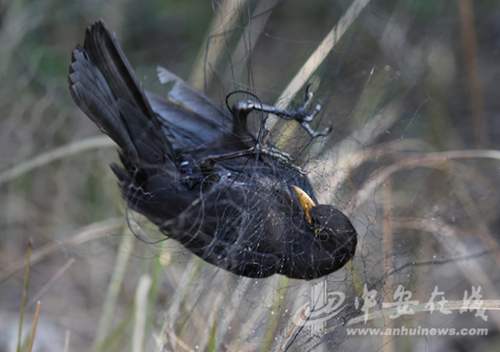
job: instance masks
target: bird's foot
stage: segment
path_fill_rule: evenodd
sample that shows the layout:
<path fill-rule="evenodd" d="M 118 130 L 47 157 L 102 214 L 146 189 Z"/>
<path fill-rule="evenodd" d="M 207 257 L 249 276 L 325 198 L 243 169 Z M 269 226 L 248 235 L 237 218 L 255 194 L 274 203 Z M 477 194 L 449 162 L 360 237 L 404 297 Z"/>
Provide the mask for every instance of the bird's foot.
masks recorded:
<path fill-rule="evenodd" d="M 294 110 L 289 111 L 289 118 L 293 119 L 300 123 L 303 129 L 313 138 L 315 138 L 323 136 L 327 136 L 331 131 L 331 127 L 328 127 L 320 131 L 313 129 L 310 124 L 318 114 L 322 108 L 321 104 L 316 104 L 313 109 L 309 109 L 313 101 L 314 94 L 311 89 L 311 84 L 308 84 L 305 91 L 304 103 L 300 106 Z"/>
<path fill-rule="evenodd" d="M 327 135 L 331 132 L 331 128 L 329 127 L 320 131 L 312 128 L 310 124 L 322 109 L 321 104 L 316 104 L 313 109 L 309 109 L 313 102 L 314 93 L 312 92 L 310 83 L 306 88 L 304 102 L 302 105 L 295 109 L 285 109 L 270 105 L 264 104 L 260 102 L 252 100 L 242 100 L 235 104 L 232 110 L 235 115 L 245 117 L 252 111 L 260 111 L 260 112 L 273 114 L 285 120 L 296 120 L 306 132 L 313 138 Z M 264 126 L 267 118 L 263 117 L 259 131 L 258 143 L 262 143 L 265 139 L 265 133 L 268 133 Z"/>

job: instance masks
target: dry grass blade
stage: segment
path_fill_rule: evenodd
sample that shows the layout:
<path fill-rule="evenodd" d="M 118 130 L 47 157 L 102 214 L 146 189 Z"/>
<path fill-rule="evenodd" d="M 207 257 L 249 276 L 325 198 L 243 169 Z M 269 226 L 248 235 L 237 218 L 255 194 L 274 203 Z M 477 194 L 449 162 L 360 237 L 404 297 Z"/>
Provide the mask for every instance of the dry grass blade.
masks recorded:
<path fill-rule="evenodd" d="M 294 317 L 285 329 L 281 338 L 281 342 L 278 351 L 282 352 L 287 351 L 293 341 L 300 332 L 304 327 L 305 323 L 309 321 L 311 315 L 311 311 L 308 304 L 307 306 L 302 307 L 296 312 Z"/>
<path fill-rule="evenodd" d="M 476 181 L 480 179 L 474 171 L 474 175 L 471 174 L 468 178 L 462 177 L 456 178 L 455 183 L 457 185 L 456 190 L 457 195 L 463 205 L 464 210 L 470 219 L 474 219 L 474 227 L 480 230 L 475 232 L 477 236 L 483 243 L 485 248 L 497 248 L 498 243 L 495 235 L 490 232 L 488 225 L 488 220 L 484 215 L 477 207 L 476 201 L 474 196 L 470 191 L 467 185 L 470 179 Z M 500 251 L 493 254 L 495 258 L 497 265 L 500 266 Z M 484 180 L 482 183 L 487 184 Z M 468 174 L 464 173 L 464 176 Z"/>
<path fill-rule="evenodd" d="M 26 350 L 28 352 L 32 352 L 34 343 L 36 337 L 36 333 L 39 319 L 40 315 L 41 303 L 39 300 L 36 305 L 35 312 L 32 324 L 31 331 L 28 343 L 28 346 Z"/>
<path fill-rule="evenodd" d="M 158 346 L 158 352 L 168 350 L 165 348 L 167 340 L 171 340 L 174 346 L 178 347 L 182 351 L 191 352 L 196 351 L 193 349 L 185 342 L 173 333 L 167 329 L 162 332 L 162 334 L 166 336 L 164 336 L 159 339 L 157 344 Z"/>
<path fill-rule="evenodd" d="M 28 246 L 24 260 L 24 266 L 25 270 L 24 272 L 23 289 L 21 299 L 19 318 L 18 334 L 17 339 L 17 345 L 16 352 L 21 352 L 22 348 L 22 330 L 24 322 L 24 316 L 27 300 L 29 285 L 29 281 L 31 261 L 32 251 L 32 245 L 29 241 Z"/>
<path fill-rule="evenodd" d="M 481 79 L 478 74 L 477 43 L 475 29 L 474 2 L 471 0 L 459 0 L 458 3 L 464 53 L 464 60 L 466 65 L 469 88 L 470 102 L 475 136 L 477 145 L 484 146 L 487 141 L 486 125 L 484 117 L 484 108 L 483 95 L 481 83 Z"/>
<path fill-rule="evenodd" d="M 365 124 L 350 135 L 337 144 L 335 148 L 322 154 L 318 160 L 311 161 L 308 165 L 311 181 L 317 190 L 327 178 L 329 192 L 323 192 L 319 200 L 325 203 L 330 203 L 333 201 L 332 196 L 336 194 L 336 189 L 344 183 L 352 174 L 353 170 L 370 158 L 385 155 L 389 153 L 393 153 L 399 150 L 423 149 L 423 142 L 412 140 L 399 141 L 386 144 L 366 150 L 362 150 L 363 146 L 368 145 L 390 127 L 394 124 L 397 119 L 399 112 L 399 106 L 391 104 Z"/>
<path fill-rule="evenodd" d="M 147 275 L 143 275 L 139 280 L 136 292 L 135 301 L 135 310 L 134 327 L 132 339 L 132 352 L 142 352 L 144 349 L 144 339 L 145 333 L 147 308 L 148 304 L 148 293 L 152 282 L 151 278 Z"/>
<path fill-rule="evenodd" d="M 58 160 L 69 157 L 82 152 L 94 149 L 113 146 L 114 144 L 109 138 L 104 136 L 102 137 L 94 137 L 68 144 L 42 154 L 30 160 L 18 164 L 11 168 L 0 173 L 0 185 L 4 184 L 37 168 L 41 167 Z"/>
<path fill-rule="evenodd" d="M 339 41 L 361 12 L 368 4 L 370 0 L 355 0 L 339 21 L 327 35 L 290 82 L 277 100 L 275 105 L 282 108 L 287 107 L 298 92 L 301 89 Z M 297 124 L 287 124 L 284 128 L 277 142 L 277 147 L 283 147 L 291 138 L 297 129 Z M 326 281 L 317 284 L 322 288 L 311 291 L 311 298 L 316 301 L 321 299 L 321 292 L 327 292 Z M 276 119 L 269 118 L 267 124 L 267 128 L 272 129 L 276 123 Z"/>
<path fill-rule="evenodd" d="M 220 322 L 220 326 L 224 327 L 229 326 L 232 324 L 238 312 L 238 309 L 233 307 L 240 307 L 245 296 L 245 295 L 253 281 L 252 279 L 244 277 L 238 280 L 238 284 L 231 295 L 228 306 L 234 309 L 227 310 L 221 318 Z M 220 329 L 218 331 L 217 341 L 219 341 L 219 351 L 223 347 L 221 346 L 224 335 L 228 332 Z"/>
<path fill-rule="evenodd" d="M 271 306 L 272 302 L 263 302 L 254 309 L 252 314 L 242 323 L 239 330 L 239 334 L 243 336 L 248 335 L 258 326 L 258 322 L 263 320 L 263 317 L 269 315 L 269 309 L 265 307 Z M 273 297 L 277 290 L 279 283 L 279 279 L 277 276 L 273 276 L 273 277 L 266 279 L 267 281 L 261 292 L 261 297 L 268 300 Z M 232 349 L 236 349 L 234 345 Z"/>
<path fill-rule="evenodd" d="M 392 271 L 394 267 L 393 258 L 394 237 L 392 220 L 393 216 L 393 198 L 392 183 L 390 179 L 384 184 L 383 205 L 383 263 L 383 269 L 385 273 Z M 393 289 L 392 276 L 388 276 L 384 281 L 383 286 L 384 301 L 390 301 L 390 293 Z M 382 340 L 383 350 L 385 352 L 391 352 L 395 351 L 394 339 L 390 336 L 383 336 Z M 391 328 L 393 327 L 393 319 L 385 319 L 384 326 Z"/>
<path fill-rule="evenodd" d="M 217 330 L 219 326 L 218 319 L 220 311 L 224 311 L 223 310 L 225 306 L 224 301 L 226 298 L 224 294 L 219 294 L 215 296 L 213 301 L 212 308 L 209 313 L 205 320 L 206 326 L 202 336 L 200 338 L 199 344 L 197 344 L 199 349 L 205 351 L 212 351 L 216 350 L 217 338 Z M 228 275 L 223 277 L 228 278 Z M 219 287 L 224 287 L 222 286 L 216 285 Z"/>
<path fill-rule="evenodd" d="M 493 138 L 488 146 L 487 136 L 496 134 L 494 118 L 499 109 L 494 92 L 500 52 L 495 51 L 500 2 L 461 0 L 448 7 L 433 1 L 385 1 L 285 2 L 277 0 L 215 0 L 203 4 L 192 2 L 85 2 L 85 5 L 53 0 L 0 0 L 0 75 L 3 83 L 0 89 L 0 190 L 4 192 L 0 254 L 7 254 L 0 272 L 1 297 L 0 320 L 0 351 L 6 336 L 15 347 L 18 332 L 17 319 L 24 321 L 19 336 L 21 350 L 108 351 L 244 351 L 267 350 L 296 351 L 420 349 L 456 347 L 494 349 L 496 336 L 440 337 L 405 336 L 352 338 L 346 328 L 429 327 L 444 324 L 454 329 L 482 326 L 493 336 L 500 327 L 500 282 L 494 281 L 500 258 L 497 232 L 500 226 L 497 165 L 500 154 Z M 224 90 L 276 92 L 280 108 L 300 101 L 306 84 L 317 78 L 320 83 L 315 100 L 330 100 L 312 124 L 312 128 L 334 127 L 331 136 L 310 140 L 297 122 L 269 119 L 270 142 L 290 153 L 298 165 L 304 167 L 319 203 L 330 204 L 347 213 L 359 234 L 356 255 L 345 267 L 323 279 L 311 281 L 282 279 L 279 275 L 264 280 L 236 276 L 201 260 L 171 237 L 162 247 L 136 241 L 115 206 L 126 207 L 115 177 L 99 167 L 116 147 L 106 135 L 74 141 L 92 121 L 79 118 L 66 88 L 70 50 L 85 37 L 85 25 L 94 21 L 97 13 L 115 33 L 137 71 L 137 79 L 158 87 L 148 67 L 157 60 L 170 62 L 172 71 L 190 73 L 194 88 L 203 88 L 227 114 L 223 102 Z M 445 308 L 455 311 L 451 315 L 431 314 L 425 303 L 415 306 L 416 315 L 388 321 L 387 316 L 398 312 L 381 303 L 370 309 L 367 326 L 361 308 L 364 284 L 378 291 L 376 301 L 395 302 L 392 298 L 398 284 L 412 291 L 412 300 L 424 303 L 437 282 L 447 298 L 460 300 L 464 289 L 479 286 L 483 296 L 489 322 L 476 321 L 472 314 L 459 314 L 463 301 L 447 301 Z M 137 235 L 148 240 L 165 240 L 153 222 L 141 223 Z M 338 313 L 331 308 L 338 292 L 345 295 L 345 309 Z M 180 110 L 199 107 L 194 98 L 177 100 Z M 37 238 L 26 260 L 26 237 Z M 243 227 L 254 214 L 253 209 L 245 209 Z M 138 196 L 147 192 L 138 173 Z M 168 122 L 162 125 L 167 138 L 174 137 Z M 287 253 L 296 248 L 283 236 Z M 258 119 L 248 122 L 252 133 L 258 126 Z M 198 138 L 183 131 L 181 136 L 194 141 Z M 289 57 L 305 54 L 295 65 Z M 44 320 L 39 307 L 38 300 L 44 300 Z M 255 172 L 253 165 L 245 165 L 245 172 Z M 458 147 L 464 150 L 433 153 Z"/>
<path fill-rule="evenodd" d="M 132 252 L 134 242 L 134 238 L 130 232 L 125 230 L 125 233 L 120 244 L 117 255 L 116 262 L 103 305 L 103 309 L 98 326 L 97 333 L 94 343 L 94 348 L 97 349 L 98 345 L 102 342 L 109 333 L 112 323 L 119 294 L 125 275 L 130 256 Z"/>
<path fill-rule="evenodd" d="M 430 221 L 427 219 L 410 219 L 395 222 L 400 229 L 401 227 L 432 233 L 441 245 L 442 248 L 451 256 L 459 256 L 464 257 L 470 254 L 468 246 L 458 238 L 454 228 L 441 221 L 437 220 Z M 457 265 L 462 272 L 467 280 L 473 285 L 479 285 L 484 286 L 485 291 L 499 297 L 499 293 L 490 277 L 476 261 L 471 260 L 466 262 L 458 261 Z M 497 328 L 500 328 L 500 315 L 493 315 L 493 321 L 497 324 Z"/>
<path fill-rule="evenodd" d="M 411 156 L 405 155 L 405 158 L 381 170 L 367 182 L 363 186 L 356 194 L 350 203 L 347 212 L 351 212 L 370 197 L 379 186 L 393 174 L 399 171 L 411 168 L 420 167 L 434 167 L 440 164 L 454 160 L 465 159 L 489 159 L 500 160 L 500 150 L 459 150 L 440 152 L 428 153 L 423 155 Z"/>
<path fill-rule="evenodd" d="M 262 350 L 272 350 L 275 343 L 278 332 L 280 328 L 279 324 L 285 298 L 289 281 L 288 277 L 281 276 L 278 282 L 278 286 L 274 293 L 273 302 L 267 317 L 266 326 L 266 332 L 261 343 Z"/>
<path fill-rule="evenodd" d="M 324 38 L 320 44 L 293 78 L 277 100 L 275 104 L 278 107 L 283 108 L 287 107 L 295 96 L 305 84 L 339 41 L 347 30 L 358 17 L 362 10 L 369 4 L 370 0 L 355 0 L 339 21 Z M 297 126 L 293 124 L 289 124 L 280 139 L 286 141 L 290 137 Z M 268 120 L 267 128 L 271 129 L 277 121 L 272 118 Z"/>
<path fill-rule="evenodd" d="M 69 352 L 70 341 L 71 333 L 69 330 L 66 330 L 65 335 L 64 343 L 64 347 L 63 352 Z"/>
<path fill-rule="evenodd" d="M 251 19 L 245 28 L 236 47 L 231 56 L 231 64 L 228 68 L 225 75 L 226 78 L 234 78 L 237 83 L 245 68 L 248 60 L 259 38 L 262 33 L 269 18 L 272 13 L 272 9 L 278 4 L 279 0 L 267 0 L 269 1 L 260 0 L 253 12 Z"/>
<path fill-rule="evenodd" d="M 123 219 L 116 218 L 112 218 L 104 221 L 94 223 L 81 229 L 75 234 L 70 235 L 62 241 L 48 244 L 36 250 L 31 257 L 29 263 L 32 265 L 39 262 L 48 256 L 54 253 L 64 246 L 74 246 L 82 244 L 86 242 L 102 238 L 106 236 L 111 232 L 120 229 L 123 225 Z M 9 266 L 0 273 L 0 283 L 23 268 L 23 260 L 15 262 Z"/>
<path fill-rule="evenodd" d="M 6 71 L 12 66 L 11 63 L 15 56 L 15 50 L 30 32 L 38 27 L 43 19 L 43 14 L 46 13 L 47 9 L 50 5 L 50 1 L 47 1 L 41 4 L 43 6 L 36 8 L 27 8 L 22 6 L 21 2 L 13 1 L 1 1 L 2 15 L 2 27 L 0 33 L 0 42 L 2 45 L 2 56 L 0 60 L 0 75 L 4 76 Z"/>
<path fill-rule="evenodd" d="M 205 85 L 209 85 L 213 77 L 214 72 L 212 69 L 218 62 L 226 44 L 227 37 L 223 34 L 230 31 L 234 26 L 246 4 L 246 0 L 226 0 L 221 3 L 212 22 L 209 34 L 205 41 L 202 52 L 198 57 L 198 61 L 194 64 L 191 76 L 189 81 L 194 88 L 201 90 Z"/>
<path fill-rule="evenodd" d="M 175 324 L 179 317 L 181 308 L 182 302 L 199 270 L 199 261 L 193 258 L 187 263 L 180 280 L 176 285 L 177 289 L 176 294 L 173 301 L 169 306 L 168 310 L 165 314 L 163 330 L 173 331 L 174 333 L 176 327 Z"/>
<path fill-rule="evenodd" d="M 58 279 L 62 277 L 67 270 L 74 264 L 75 260 L 74 258 L 70 258 L 49 280 L 47 282 L 30 301 L 29 306 L 30 306 L 34 303 L 39 301 L 42 296 L 51 288 Z"/>

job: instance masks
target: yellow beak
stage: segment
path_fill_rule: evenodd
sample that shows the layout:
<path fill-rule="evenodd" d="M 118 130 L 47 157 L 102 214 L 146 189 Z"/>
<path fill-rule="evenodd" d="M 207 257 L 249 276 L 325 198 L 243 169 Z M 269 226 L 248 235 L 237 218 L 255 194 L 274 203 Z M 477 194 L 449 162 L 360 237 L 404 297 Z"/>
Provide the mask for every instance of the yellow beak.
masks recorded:
<path fill-rule="evenodd" d="M 305 191 L 300 188 L 296 186 L 292 186 L 292 188 L 298 199 L 299 203 L 301 206 L 304 212 L 306 220 L 309 224 L 312 224 L 311 209 L 316 206 L 315 202 L 312 199 Z"/>

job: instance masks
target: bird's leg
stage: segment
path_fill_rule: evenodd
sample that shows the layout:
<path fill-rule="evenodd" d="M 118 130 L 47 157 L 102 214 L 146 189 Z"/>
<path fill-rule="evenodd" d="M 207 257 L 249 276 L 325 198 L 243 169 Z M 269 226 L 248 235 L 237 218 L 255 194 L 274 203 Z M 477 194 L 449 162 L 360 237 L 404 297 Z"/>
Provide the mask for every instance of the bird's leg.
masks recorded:
<path fill-rule="evenodd" d="M 200 160 L 199 163 L 202 169 L 210 169 L 216 162 L 248 156 L 264 155 L 272 157 L 279 160 L 284 163 L 295 168 L 300 172 L 305 175 L 305 172 L 300 168 L 292 163 L 292 160 L 289 154 L 283 152 L 277 149 L 272 149 L 265 147 L 261 147 L 258 151 L 255 146 L 247 149 L 232 152 L 217 154 L 209 155 Z"/>
<path fill-rule="evenodd" d="M 261 147 L 258 151 L 256 147 L 252 147 L 247 149 L 232 152 L 217 154 L 209 155 L 203 158 L 200 163 L 201 165 L 205 164 L 214 163 L 220 161 L 226 160 L 233 159 L 246 156 L 251 156 L 255 155 L 259 153 L 277 158 L 284 162 L 291 163 L 291 157 L 286 153 L 282 152 L 278 150 L 269 149 L 265 147 Z"/>
<path fill-rule="evenodd" d="M 288 110 L 265 104 L 260 103 L 252 100 L 240 101 L 232 108 L 239 116 L 243 116 L 246 123 L 246 116 L 252 111 L 259 111 L 265 113 L 271 113 L 285 120 L 294 120 L 300 123 L 303 129 L 313 138 L 327 135 L 331 132 L 331 128 L 329 127 L 321 131 L 314 130 L 310 124 L 321 110 L 321 105 L 317 103 L 311 111 L 309 108 L 312 102 L 314 93 L 310 90 L 310 85 L 308 85 L 306 89 L 304 102 L 303 105 L 295 109 Z M 267 117 L 264 117 L 261 122 L 257 140 L 257 145 L 261 144 L 263 139 L 263 135 L 266 131 L 264 126 Z"/>
<path fill-rule="evenodd" d="M 233 133 L 240 135 L 244 134 L 247 130 L 247 118 L 248 114 L 255 110 L 259 110 L 255 107 L 263 105 L 252 100 L 242 100 L 233 105 L 232 112 L 235 118 L 235 123 Z M 258 152 L 261 148 L 261 145 L 264 144 L 264 141 L 268 134 L 268 132 L 265 128 L 265 124 L 267 119 L 267 115 L 262 115 L 259 129 L 257 135 L 257 139 L 256 143 L 255 148 Z"/>

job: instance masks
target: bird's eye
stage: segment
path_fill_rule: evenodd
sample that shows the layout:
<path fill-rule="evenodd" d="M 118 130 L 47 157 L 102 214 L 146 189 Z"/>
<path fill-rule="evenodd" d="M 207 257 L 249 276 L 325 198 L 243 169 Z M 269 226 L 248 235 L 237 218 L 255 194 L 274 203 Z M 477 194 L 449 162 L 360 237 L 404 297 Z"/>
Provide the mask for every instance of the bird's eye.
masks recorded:
<path fill-rule="evenodd" d="M 322 227 L 316 227 L 314 230 L 314 235 L 321 241 L 326 241 L 328 239 L 328 235 L 323 230 L 325 229 Z"/>

